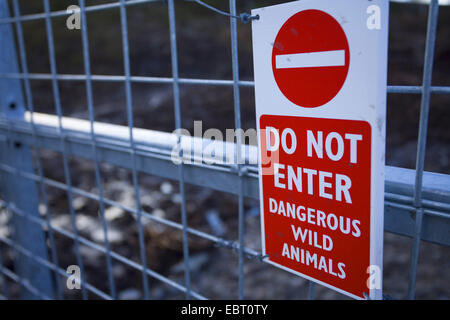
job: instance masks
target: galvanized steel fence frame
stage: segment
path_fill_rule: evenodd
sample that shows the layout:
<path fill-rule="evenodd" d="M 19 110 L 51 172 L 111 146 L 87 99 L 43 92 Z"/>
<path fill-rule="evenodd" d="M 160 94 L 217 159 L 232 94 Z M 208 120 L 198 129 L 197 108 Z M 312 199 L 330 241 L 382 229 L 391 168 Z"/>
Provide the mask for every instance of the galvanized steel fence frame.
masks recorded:
<path fill-rule="evenodd" d="M 173 85 L 175 128 L 181 128 L 180 85 L 228 86 L 233 88 L 235 129 L 241 129 L 240 87 L 253 87 L 254 82 L 239 80 L 236 0 L 229 0 L 233 80 L 179 78 L 174 0 L 168 0 L 172 72 L 172 78 L 131 76 L 126 7 L 134 5 L 142 5 L 159 0 L 120 0 L 106 4 L 86 6 L 84 0 L 80 0 L 84 74 L 59 74 L 56 65 L 52 25 L 52 18 L 69 15 L 66 11 L 51 11 L 49 0 L 43 0 L 44 13 L 21 15 L 18 0 L 12 0 L 12 14 L 10 14 L 7 0 L 0 0 L 0 207 L 13 214 L 14 238 L 0 237 L 0 242 L 14 251 L 15 271 L 8 269 L 2 264 L 0 250 L 0 296 L 9 298 L 6 278 L 21 285 L 23 298 L 64 299 L 61 280 L 69 276 L 59 264 L 54 237 L 55 233 L 73 240 L 77 263 L 81 269 L 81 287 L 83 300 L 89 298 L 88 292 L 105 299 L 117 299 L 117 293 L 112 267 L 114 259 L 141 272 L 144 298 L 149 299 L 149 276 L 185 293 L 186 298 L 207 299 L 202 294 L 191 290 L 189 236 L 199 237 L 238 252 L 238 299 L 244 299 L 244 264 L 246 258 L 263 259 L 261 253 L 244 246 L 245 229 L 244 210 L 245 197 L 258 199 L 258 174 L 256 165 L 240 164 L 209 165 L 196 163 L 175 165 L 171 160 L 171 151 L 175 145 L 188 138 L 172 134 L 134 128 L 132 83 L 169 84 Z M 424 172 L 428 119 L 431 94 L 450 94 L 450 86 L 432 86 L 432 74 L 439 5 L 437 0 L 431 0 L 429 7 L 422 86 L 387 86 L 388 93 L 421 94 L 421 103 L 416 166 L 415 170 L 387 166 L 385 204 L 385 230 L 410 237 L 413 241 L 410 262 L 408 298 L 414 299 L 420 244 L 422 240 L 450 246 L 450 175 Z M 232 241 L 189 227 L 186 212 L 186 183 L 202 186 L 237 195 L 238 201 L 238 240 Z M 95 75 L 91 73 L 86 13 L 119 8 L 121 21 L 124 75 Z M 179 283 L 148 268 L 142 217 L 178 230 L 182 233 L 184 265 L 184 284 Z M 181 195 L 181 223 L 161 218 L 144 211 L 140 203 L 138 175 L 139 171 L 178 181 Z M 116 206 L 136 216 L 139 236 L 140 264 L 111 250 L 104 211 L 105 205 Z M 124 83 L 128 126 L 118 126 L 95 122 L 92 86 L 93 81 Z M 27 56 L 21 22 L 45 19 L 51 74 L 28 73 Z M 104 196 L 100 168 L 101 161 L 131 170 L 136 199 L 136 209 L 125 206 Z M 76 223 L 76 214 L 72 204 L 74 195 L 82 196 L 98 202 L 104 238 L 104 247 L 79 235 Z M 79 120 L 62 117 L 59 85 L 61 81 L 83 81 L 86 86 L 89 121 Z M 87 282 L 80 248 L 81 244 L 105 254 L 109 292 L 104 292 Z M 52 225 L 45 186 L 63 190 L 67 193 L 73 233 Z M 93 160 L 98 195 L 73 187 L 68 162 L 69 156 Z M 31 148 L 52 150 L 62 153 L 65 183 L 52 180 L 44 176 L 41 160 L 36 156 L 36 169 L 32 162 Z M 33 99 L 30 80 L 51 80 L 56 115 L 34 113 Z M 257 153 L 256 147 L 245 146 L 238 134 L 234 150 L 235 160 Z M 314 298 L 315 284 L 309 283 L 308 298 Z M 38 208 L 44 206 L 44 213 L 41 217 Z M 46 247 L 46 239 L 50 245 L 49 253 Z"/>

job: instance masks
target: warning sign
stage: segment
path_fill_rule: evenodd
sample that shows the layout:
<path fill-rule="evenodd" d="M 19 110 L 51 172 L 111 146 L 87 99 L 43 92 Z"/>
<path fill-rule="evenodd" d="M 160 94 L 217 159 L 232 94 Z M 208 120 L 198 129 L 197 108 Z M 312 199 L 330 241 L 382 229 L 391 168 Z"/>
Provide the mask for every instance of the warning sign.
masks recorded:
<path fill-rule="evenodd" d="M 334 0 L 304 0 L 253 10 L 251 15 L 259 15 L 259 20 L 252 21 L 255 76 L 256 109 L 260 156 L 260 192 L 263 252 L 267 262 L 355 298 L 381 299 L 383 233 L 385 132 L 388 7 L 386 1 Z"/>
<path fill-rule="evenodd" d="M 363 250 L 370 247 L 370 176 L 371 130 L 367 122 L 358 121 L 263 115 L 260 119 L 260 126 L 267 136 L 260 136 L 263 157 L 262 163 L 270 163 L 273 168 L 273 175 L 262 175 L 263 193 L 265 249 L 271 260 L 298 272 L 311 275 L 337 287 L 348 281 L 348 275 L 351 275 L 349 288 L 353 292 L 364 293 L 367 274 L 363 266 L 370 266 L 369 250 Z M 277 143 L 277 136 L 289 130 L 285 143 Z M 276 162 L 271 162 L 272 153 L 278 153 L 275 158 Z M 359 251 L 358 257 L 353 256 Z"/>

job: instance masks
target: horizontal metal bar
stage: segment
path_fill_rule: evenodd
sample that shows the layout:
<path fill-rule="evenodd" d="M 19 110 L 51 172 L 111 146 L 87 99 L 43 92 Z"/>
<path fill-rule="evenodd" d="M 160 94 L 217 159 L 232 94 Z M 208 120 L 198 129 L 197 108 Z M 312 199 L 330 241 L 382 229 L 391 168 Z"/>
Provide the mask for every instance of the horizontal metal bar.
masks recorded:
<path fill-rule="evenodd" d="M 421 204 L 425 212 L 422 239 L 428 241 L 450 246 L 450 179 L 450 175 L 424 172 L 423 199 Z M 386 197 L 385 230 L 412 237 L 414 231 L 413 225 L 415 208 L 413 202 L 414 170 L 386 166 Z M 138 171 L 174 180 L 178 179 L 176 165 L 171 160 L 170 153 L 176 142 L 176 134 L 134 128 L 133 131 L 136 148 L 136 167 Z M 130 155 L 132 150 L 129 144 L 129 127 L 95 122 L 94 126 L 98 143 L 98 153 L 99 161 L 125 168 L 131 169 Z M 207 165 L 199 163 L 185 164 L 184 177 L 186 182 L 220 191 L 236 194 L 238 189 L 239 177 L 233 164 L 226 163 L 215 165 Z M 91 141 L 89 130 L 89 121 L 69 118 L 62 118 L 65 130 L 68 155 L 92 160 Z M 35 113 L 34 118 L 39 147 L 61 152 L 60 135 L 57 125 L 57 116 Z M 0 119 L 0 135 L 28 144 L 33 144 L 31 124 L 25 121 Z M 246 197 L 259 199 L 257 166 L 249 164 L 243 176 L 243 192 Z M 257 147 L 245 145 L 247 162 L 257 156 Z M 184 143 L 194 144 L 191 140 L 200 138 L 183 137 Z M 235 152 L 235 148 L 230 152 Z"/>
<path fill-rule="evenodd" d="M 233 80 L 209 79 L 180 78 L 178 83 L 186 85 L 200 85 L 223 86 L 233 86 Z M 42 80 L 53 80 L 53 75 L 45 73 L 31 73 L 27 74 L 19 73 L 0 73 L 0 78 L 17 79 Z M 173 84 L 173 78 L 167 77 L 132 76 L 128 79 L 132 82 L 137 83 L 168 84 Z M 387 93 L 406 94 L 421 94 L 422 90 L 422 86 L 387 85 Z M 92 81 L 103 82 L 124 82 L 128 80 L 127 76 L 119 75 L 91 75 L 90 78 Z M 87 76 L 83 74 L 59 74 L 55 76 L 56 80 L 63 81 L 86 81 Z M 430 88 L 433 94 L 450 94 L 450 86 L 434 86 Z M 243 87 L 254 87 L 254 81 L 239 80 L 238 84 Z"/>
<path fill-rule="evenodd" d="M 387 92 L 389 93 L 408 94 L 421 94 L 422 92 L 422 86 L 398 86 L 389 85 L 387 88 Z M 450 87 L 448 86 L 433 86 L 429 89 L 431 89 L 431 93 L 436 94 L 450 94 Z"/>
<path fill-rule="evenodd" d="M 20 21 L 30 21 L 42 19 L 45 19 L 47 15 L 46 13 L 39 13 L 33 14 L 23 15 L 19 17 L 13 17 L 0 19 L 0 24 L 9 23 Z M 86 12 L 92 12 L 111 9 L 117 8 L 121 7 L 119 2 L 115 2 L 113 3 L 109 3 L 84 7 Z M 161 2 L 164 0 L 129 0 L 124 4 L 127 6 L 149 3 L 154 2 Z M 73 14 L 71 11 L 68 12 L 65 10 L 56 11 L 50 12 L 49 16 L 52 18 L 66 16 Z"/>
<path fill-rule="evenodd" d="M 430 4 L 431 0 L 390 0 L 390 2 L 395 2 L 405 4 L 417 4 L 426 5 Z M 446 5 L 450 5 L 450 0 L 438 0 L 439 5 L 443 6 Z"/>
<path fill-rule="evenodd" d="M 130 78 L 120 75 L 91 75 L 90 78 L 92 81 L 107 82 L 124 82 L 128 80 L 132 82 L 139 83 L 168 84 L 173 84 L 173 78 L 167 77 L 130 76 Z M 182 84 L 203 85 L 226 86 L 233 86 L 233 80 L 202 79 L 184 78 L 179 78 L 179 83 Z M 53 80 L 53 74 L 39 73 L 32 73 L 28 74 L 16 73 L 4 73 L 0 74 L 0 78 L 17 79 L 44 80 Z M 54 77 L 60 81 L 86 81 L 87 76 L 83 74 L 59 74 Z M 254 86 L 254 81 L 241 81 L 238 83 L 242 86 Z"/>

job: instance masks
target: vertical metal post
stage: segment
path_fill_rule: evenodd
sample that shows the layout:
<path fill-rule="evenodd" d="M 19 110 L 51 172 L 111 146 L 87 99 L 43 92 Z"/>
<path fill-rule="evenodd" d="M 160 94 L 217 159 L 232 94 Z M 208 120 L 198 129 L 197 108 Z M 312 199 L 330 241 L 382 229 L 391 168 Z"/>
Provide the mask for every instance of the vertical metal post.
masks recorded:
<path fill-rule="evenodd" d="M 79 4 L 81 12 L 81 29 L 84 67 L 86 76 L 86 89 L 90 126 L 90 133 L 92 141 L 92 149 L 94 154 L 95 174 L 95 178 L 99 196 L 99 211 L 103 230 L 106 253 L 107 273 L 111 296 L 115 299 L 116 297 L 116 288 L 114 279 L 110 245 L 108 235 L 107 223 L 105 217 L 103 188 L 98 157 L 96 135 L 95 137 L 94 123 L 95 119 L 94 112 L 93 91 L 92 86 L 92 77 L 90 63 L 90 59 L 88 35 L 85 6 L 85 0 L 79 0 Z"/>
<path fill-rule="evenodd" d="M 181 128 L 181 115 L 180 102 L 179 85 L 178 62 L 177 50 L 176 31 L 175 13 L 174 0 L 168 0 L 168 9 L 170 33 L 171 55 L 173 86 L 175 120 L 175 124 L 177 131 L 177 135 L 178 145 L 181 145 L 181 132 L 179 131 Z M 181 217 L 183 228 L 182 232 L 185 275 L 186 299 L 190 299 L 191 294 L 189 250 L 188 243 L 187 224 L 186 203 L 183 160 L 178 166 L 178 171 L 180 194 L 182 198 L 181 205 Z M 181 148 L 179 152 L 183 152 Z"/>
<path fill-rule="evenodd" d="M 76 215 L 73 206 L 73 195 L 72 184 L 68 160 L 65 139 L 65 133 L 62 124 L 62 114 L 61 101 L 59 91 L 59 85 L 57 79 L 57 72 L 56 61 L 53 37 L 53 30 L 50 15 L 50 7 L 49 0 L 44 0 L 44 10 L 46 15 L 45 18 L 47 37 L 49 57 L 52 84 L 52 88 L 56 113 L 58 117 L 58 127 L 60 138 L 60 142 L 62 153 L 63 165 L 65 181 L 67 186 L 67 195 L 71 220 L 71 223 L 74 235 L 74 246 L 77 264 L 80 268 L 81 274 L 81 284 L 82 298 L 86 300 L 88 296 L 85 284 L 85 269 L 80 250 L 80 245 L 78 228 L 76 224 Z"/>
<path fill-rule="evenodd" d="M 408 294 L 408 299 L 414 299 L 418 261 L 420 246 L 423 214 L 422 203 L 422 183 L 425 160 L 427 133 L 430 101 L 434 52 L 436 37 L 438 15 L 439 7 L 438 0 L 431 0 L 429 7 L 427 31 L 422 88 L 421 111 L 420 110 L 419 131 L 416 164 L 416 172 L 414 192 L 414 205 L 416 209 L 414 237 L 411 255 L 411 259 Z"/>
<path fill-rule="evenodd" d="M 314 300 L 315 298 L 315 288 L 316 286 L 314 282 L 313 281 L 309 281 L 308 292 L 308 300 Z"/>
<path fill-rule="evenodd" d="M 25 91 L 26 103 L 30 116 L 32 127 L 33 144 L 37 146 L 36 127 L 34 120 L 34 108 L 33 97 L 30 84 L 26 51 L 21 20 L 16 20 L 16 31 L 19 49 L 22 73 L 26 76 L 23 81 Z M 39 178 L 39 184 L 42 202 L 43 202 L 45 210 L 45 216 L 48 230 L 52 261 L 58 269 L 59 267 L 58 259 L 53 229 L 51 222 L 51 215 L 48 203 L 46 188 L 43 179 L 43 167 L 40 158 L 37 157 L 36 161 Z M 63 297 L 62 289 L 60 281 L 60 275 L 56 272 L 54 272 L 57 296 L 61 300 Z M 14 0 L 13 5 L 14 17 L 20 17 L 20 12 L 18 0 Z M 37 154 L 41 150 L 36 147 Z"/>
<path fill-rule="evenodd" d="M 237 171 L 239 175 L 238 215 L 238 239 L 239 243 L 238 260 L 238 298 L 242 300 L 244 296 L 244 251 L 245 224 L 244 209 L 243 182 L 242 175 L 243 175 L 242 158 L 241 154 L 242 150 L 242 133 L 240 101 L 239 74 L 238 49 L 237 33 L 236 8 L 236 0 L 229 0 L 230 14 L 235 17 L 230 17 L 230 24 L 232 59 L 233 87 L 234 103 L 234 116 L 235 128 L 238 133 L 236 136 L 236 149 L 235 162 L 237 167 Z"/>
<path fill-rule="evenodd" d="M 149 291 L 148 276 L 146 272 L 147 268 L 147 261 L 145 239 L 142 221 L 142 207 L 140 199 L 140 192 L 136 161 L 136 148 L 133 133 L 133 102 L 130 77 L 131 79 L 130 60 L 129 49 L 128 32 L 127 15 L 126 11 L 125 0 L 120 0 L 120 11 L 122 36 L 123 54 L 125 77 L 125 89 L 127 109 L 128 124 L 130 139 L 132 170 L 133 182 L 136 202 L 138 231 L 139 237 L 141 262 L 142 264 L 142 276 L 144 295 L 144 299 L 149 299 Z"/>
<path fill-rule="evenodd" d="M 5 197 L 26 215 L 39 218 L 39 198 L 36 183 L 21 176 L 9 174 L 2 180 L 8 184 L 3 185 Z M 15 242 L 27 249 L 35 256 L 48 260 L 48 255 L 44 231 L 38 225 L 30 223 L 27 218 L 14 215 L 13 223 Z M 21 254 L 16 254 L 15 261 L 17 273 L 25 283 L 30 284 L 45 296 L 53 297 L 53 283 L 50 268 L 44 268 L 32 259 Z M 2 118 L 24 119 L 25 107 L 20 80 L 0 78 L 0 114 Z M 20 142 L 9 139 L 0 143 L 0 160 L 19 171 L 30 173 L 34 173 L 31 151 L 29 147 Z M 18 73 L 19 70 L 12 27 L 9 23 L 0 25 L 0 73 Z M 0 1 L 0 18 L 9 18 L 9 9 L 6 1 Z M 37 295 L 27 290 L 23 290 L 22 297 L 28 299 L 38 299 Z"/>

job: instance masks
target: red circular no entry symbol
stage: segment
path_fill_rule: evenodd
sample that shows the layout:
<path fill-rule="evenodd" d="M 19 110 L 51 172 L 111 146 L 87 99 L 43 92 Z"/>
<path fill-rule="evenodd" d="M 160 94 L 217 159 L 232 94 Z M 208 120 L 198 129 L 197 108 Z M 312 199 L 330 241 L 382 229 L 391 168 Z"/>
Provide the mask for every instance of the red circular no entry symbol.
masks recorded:
<path fill-rule="evenodd" d="M 286 98 L 298 106 L 310 108 L 321 106 L 334 98 L 343 86 L 349 69 L 350 56 L 347 38 L 341 26 L 331 15 L 319 10 L 306 10 L 297 13 L 289 18 L 280 29 L 273 44 L 272 59 L 272 68 L 277 85 Z"/>

